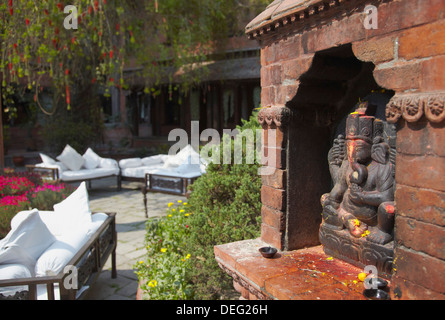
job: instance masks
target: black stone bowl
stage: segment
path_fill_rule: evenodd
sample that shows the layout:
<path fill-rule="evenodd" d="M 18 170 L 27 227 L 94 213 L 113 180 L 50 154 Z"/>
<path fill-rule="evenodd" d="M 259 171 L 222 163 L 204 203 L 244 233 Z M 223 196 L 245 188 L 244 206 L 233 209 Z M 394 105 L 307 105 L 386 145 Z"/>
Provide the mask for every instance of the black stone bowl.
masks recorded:
<path fill-rule="evenodd" d="M 388 293 L 383 290 L 379 289 L 366 289 L 363 291 L 363 295 L 369 300 L 390 300 L 390 297 Z"/>
<path fill-rule="evenodd" d="M 259 249 L 259 251 L 262 255 L 263 257 L 267 258 L 271 258 L 277 253 L 277 249 L 269 246 L 270 247 L 263 247 Z"/>

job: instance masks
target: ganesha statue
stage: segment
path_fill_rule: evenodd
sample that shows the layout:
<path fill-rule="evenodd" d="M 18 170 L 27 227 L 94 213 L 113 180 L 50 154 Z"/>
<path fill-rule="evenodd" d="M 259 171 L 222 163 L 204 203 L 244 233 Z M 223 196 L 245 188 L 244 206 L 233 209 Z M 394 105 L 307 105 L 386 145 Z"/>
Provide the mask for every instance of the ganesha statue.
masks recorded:
<path fill-rule="evenodd" d="M 331 191 L 321 197 L 321 203 L 323 207 L 323 223 L 338 230 L 346 229 L 353 238 L 364 238 L 373 243 L 383 245 L 393 240 L 394 218 L 394 190 L 395 186 L 394 165 L 390 158 L 390 147 L 384 138 L 385 128 L 385 122 L 367 114 L 361 109 L 347 116 L 345 134 L 338 136 L 328 154 L 329 166 L 334 186 Z"/>

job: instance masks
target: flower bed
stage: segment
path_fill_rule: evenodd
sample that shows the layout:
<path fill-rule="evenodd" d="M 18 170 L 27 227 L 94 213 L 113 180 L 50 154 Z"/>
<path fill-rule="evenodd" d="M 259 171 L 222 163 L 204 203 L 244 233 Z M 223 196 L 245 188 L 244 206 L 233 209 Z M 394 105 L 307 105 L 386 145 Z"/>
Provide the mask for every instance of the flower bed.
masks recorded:
<path fill-rule="evenodd" d="M 75 189 L 62 183 L 55 184 L 44 182 L 39 175 L 34 173 L 22 172 L 10 172 L 5 172 L 0 175 L 0 239 L 4 237 L 10 230 L 10 221 L 18 212 L 35 208 L 42 210 L 53 210 L 53 205 L 60 202 L 73 192 Z"/>

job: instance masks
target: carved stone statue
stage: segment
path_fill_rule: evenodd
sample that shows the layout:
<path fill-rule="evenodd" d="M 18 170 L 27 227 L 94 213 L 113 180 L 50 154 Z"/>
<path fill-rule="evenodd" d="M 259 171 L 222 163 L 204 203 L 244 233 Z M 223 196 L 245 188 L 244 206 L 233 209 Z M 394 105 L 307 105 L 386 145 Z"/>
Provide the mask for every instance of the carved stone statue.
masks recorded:
<path fill-rule="evenodd" d="M 347 229 L 354 238 L 365 238 L 374 243 L 383 245 L 393 240 L 394 216 L 394 166 L 390 158 L 390 148 L 384 139 L 384 122 L 372 116 L 365 115 L 364 110 L 360 109 L 349 115 L 346 121 L 345 136 L 339 135 L 328 155 L 329 166 L 334 185 L 330 193 L 324 194 L 321 198 L 323 209 L 323 223 L 340 230 Z"/>

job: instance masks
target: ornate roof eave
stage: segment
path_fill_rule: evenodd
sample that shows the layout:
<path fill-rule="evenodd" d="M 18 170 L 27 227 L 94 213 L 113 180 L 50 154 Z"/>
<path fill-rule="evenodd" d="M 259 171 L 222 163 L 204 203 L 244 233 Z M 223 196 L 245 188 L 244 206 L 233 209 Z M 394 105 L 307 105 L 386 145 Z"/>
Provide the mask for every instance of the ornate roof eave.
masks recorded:
<path fill-rule="evenodd" d="M 327 18 L 341 14 L 348 14 L 351 10 L 355 11 L 359 10 L 358 6 L 363 5 L 364 0 L 297 0 L 293 1 L 275 0 L 259 15 L 246 26 L 245 31 L 249 39 L 255 39 L 260 40 L 265 35 L 284 27 L 295 24 L 300 26 L 301 30 L 308 27 L 314 27 L 311 23 L 315 17 L 322 18 Z M 381 2 L 382 0 L 371 1 L 370 2 Z"/>

